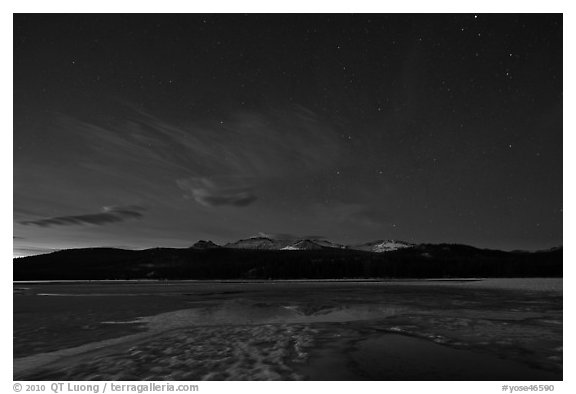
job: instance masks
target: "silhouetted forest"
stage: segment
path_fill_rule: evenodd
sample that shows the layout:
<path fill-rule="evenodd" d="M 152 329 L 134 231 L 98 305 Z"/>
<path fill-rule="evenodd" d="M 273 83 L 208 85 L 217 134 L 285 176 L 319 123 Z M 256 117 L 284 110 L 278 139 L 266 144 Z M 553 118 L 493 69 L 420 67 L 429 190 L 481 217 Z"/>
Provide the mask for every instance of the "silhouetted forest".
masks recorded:
<path fill-rule="evenodd" d="M 295 279 L 402 278 L 499 277 L 562 277 L 562 248 L 539 252 L 509 252 L 479 249 L 470 246 L 441 244 L 437 245 L 424 245 L 383 253 L 376 253 L 338 249 L 284 251 L 280 250 L 254 250 L 223 248 L 205 249 L 190 248 L 184 249 L 157 248 L 137 251 L 107 248 L 76 249 L 60 251 L 48 254 L 14 259 L 14 280 L 147 279 Z"/>

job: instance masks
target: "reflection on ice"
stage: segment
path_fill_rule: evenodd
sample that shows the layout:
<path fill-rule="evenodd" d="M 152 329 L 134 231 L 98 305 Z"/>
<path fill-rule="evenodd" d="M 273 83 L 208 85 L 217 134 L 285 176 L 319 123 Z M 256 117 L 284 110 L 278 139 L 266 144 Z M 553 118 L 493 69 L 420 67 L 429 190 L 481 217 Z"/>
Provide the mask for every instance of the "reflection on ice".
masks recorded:
<path fill-rule="evenodd" d="M 480 286 L 478 281 L 471 284 L 363 284 L 279 284 L 211 284 L 77 285 L 31 285 L 30 289 L 15 288 L 14 306 L 15 310 L 14 335 L 15 340 L 14 376 L 16 380 L 280 380 L 311 379 L 330 380 L 405 379 L 458 380 L 473 378 L 562 379 L 562 293 L 555 291 L 505 291 Z M 47 297 L 39 294 L 60 295 Z"/>
<path fill-rule="evenodd" d="M 285 305 L 257 303 L 242 300 L 226 301 L 214 306 L 188 309 L 165 313 L 140 319 L 139 322 L 147 323 L 150 330 L 159 331 L 192 326 L 221 325 L 266 324 L 300 324 L 346 322 L 377 319 L 381 319 L 405 312 L 407 308 L 379 304 L 325 305 L 304 304 L 298 305 Z"/>

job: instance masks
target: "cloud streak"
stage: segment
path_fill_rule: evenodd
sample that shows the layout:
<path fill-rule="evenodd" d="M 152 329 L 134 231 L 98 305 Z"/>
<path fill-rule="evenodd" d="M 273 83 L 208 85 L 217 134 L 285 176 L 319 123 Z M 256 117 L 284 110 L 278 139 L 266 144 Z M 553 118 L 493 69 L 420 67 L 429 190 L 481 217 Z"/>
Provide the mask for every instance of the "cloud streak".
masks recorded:
<path fill-rule="evenodd" d="M 86 119 L 59 114 L 49 123 L 51 132 L 55 137 L 56 143 L 66 147 L 64 154 L 50 150 L 38 152 L 43 173 L 48 174 L 51 184 L 60 183 L 67 187 L 70 182 L 68 172 L 62 170 L 62 156 L 94 181 L 83 184 L 83 189 L 91 189 L 96 182 L 121 183 L 124 189 L 143 195 L 161 196 L 170 190 L 165 183 L 171 183 L 186 191 L 188 198 L 199 204 L 212 207 L 227 206 L 245 207 L 257 201 L 255 187 L 277 179 L 284 179 L 302 174 L 317 174 L 345 164 L 348 148 L 343 142 L 339 125 L 298 105 L 255 112 L 233 112 L 218 118 L 167 121 L 125 103 L 118 103 L 106 117 Z M 29 190 L 31 184 L 37 189 L 44 187 L 46 181 L 37 179 L 39 168 L 28 166 L 18 176 Z M 56 219 L 58 224 L 83 221 L 77 218 Z M 18 183 L 15 187 L 17 194 L 32 195 Z M 46 225 L 56 224 L 49 220 Z M 55 189 L 50 185 L 48 192 Z M 157 203 L 163 204 L 162 197 Z"/>
<path fill-rule="evenodd" d="M 59 117 L 58 126 L 73 138 L 78 139 L 77 144 L 86 148 L 78 151 L 78 159 L 92 168 L 100 168 L 117 162 L 123 164 L 115 168 L 130 168 L 143 165 L 152 166 L 187 176 L 206 177 L 214 176 L 265 177 L 287 175 L 299 170 L 306 171 L 330 168 L 336 163 L 343 160 L 342 144 L 338 133 L 333 126 L 312 112 L 300 106 L 257 113 L 243 112 L 231 114 L 221 120 L 198 120 L 172 124 L 140 110 L 127 106 L 119 106 L 120 120 L 104 123 L 89 122 L 64 116 Z M 92 157 L 96 157 L 99 162 L 93 162 Z M 92 153 L 87 155 L 86 149 Z"/>
<path fill-rule="evenodd" d="M 113 223 L 122 222 L 131 219 L 139 219 L 143 216 L 141 212 L 144 210 L 142 207 L 136 206 L 118 207 L 114 206 L 112 207 L 104 207 L 100 213 L 69 216 L 61 216 L 35 220 L 21 221 L 20 224 L 25 225 L 33 225 L 43 227 L 79 225 L 96 225 L 98 226 Z"/>

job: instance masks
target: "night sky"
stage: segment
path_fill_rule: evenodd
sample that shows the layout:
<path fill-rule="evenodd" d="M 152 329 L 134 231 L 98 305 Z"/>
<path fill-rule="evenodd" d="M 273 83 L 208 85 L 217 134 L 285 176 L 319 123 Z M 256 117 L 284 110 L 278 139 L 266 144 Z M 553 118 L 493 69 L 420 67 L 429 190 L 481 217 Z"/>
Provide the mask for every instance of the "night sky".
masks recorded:
<path fill-rule="evenodd" d="M 461 243 L 499 249 L 542 249 L 562 244 L 562 22 L 561 14 L 454 14 L 414 15 L 387 14 L 167 15 L 19 15 L 14 16 L 14 256 L 36 254 L 62 248 L 104 246 L 140 249 L 159 246 L 186 247 L 203 238 L 222 244 L 262 233 L 275 237 L 324 237 L 341 244 L 388 239 L 428 243 Z"/>

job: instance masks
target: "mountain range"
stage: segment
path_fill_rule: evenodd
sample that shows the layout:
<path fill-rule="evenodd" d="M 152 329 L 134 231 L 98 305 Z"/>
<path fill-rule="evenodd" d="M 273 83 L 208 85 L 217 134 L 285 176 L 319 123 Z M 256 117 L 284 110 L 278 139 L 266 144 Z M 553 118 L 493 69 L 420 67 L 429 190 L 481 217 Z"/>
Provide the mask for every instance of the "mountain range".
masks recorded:
<path fill-rule="evenodd" d="M 13 259 L 13 280 L 83 280 L 128 279 L 260 280 L 267 279 L 340 279 L 395 278 L 548 277 L 561 277 L 563 273 L 563 247 L 534 252 L 481 249 L 466 245 L 452 244 L 413 244 L 396 240 L 383 240 L 351 245 L 342 245 L 321 239 L 275 239 L 257 236 L 220 246 L 210 241 L 199 241 L 187 248 L 156 248 L 141 250 L 129 250 L 110 248 L 91 248 L 63 250 L 46 254 Z"/>
<path fill-rule="evenodd" d="M 238 249 L 273 250 L 302 250 L 341 249 L 356 250 L 379 253 L 392 251 L 404 248 L 416 246 L 414 244 L 396 240 L 380 240 L 359 244 L 345 245 L 334 243 L 328 240 L 316 238 L 312 239 L 303 238 L 299 239 L 279 239 L 260 236 L 256 236 L 219 246 L 210 241 L 200 240 L 191 247 L 197 248 L 211 248 L 220 247 Z"/>

